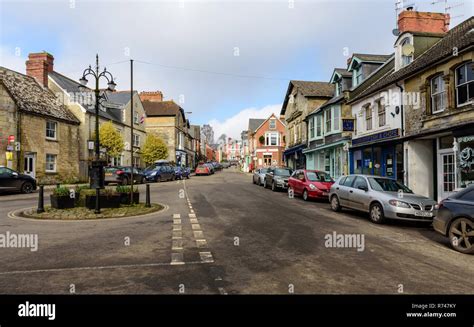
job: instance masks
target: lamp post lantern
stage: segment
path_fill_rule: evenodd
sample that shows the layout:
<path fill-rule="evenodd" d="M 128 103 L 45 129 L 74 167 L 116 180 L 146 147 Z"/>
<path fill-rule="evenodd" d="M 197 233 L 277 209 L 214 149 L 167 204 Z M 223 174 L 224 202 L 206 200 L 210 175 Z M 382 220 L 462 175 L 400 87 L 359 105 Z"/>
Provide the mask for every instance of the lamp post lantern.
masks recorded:
<path fill-rule="evenodd" d="M 90 184 L 91 188 L 96 188 L 96 194 L 95 213 L 100 214 L 100 189 L 104 187 L 104 178 L 103 171 L 104 163 L 100 158 L 100 148 L 99 125 L 99 104 L 100 100 L 105 100 L 105 97 L 100 95 L 99 83 L 101 78 L 105 78 L 108 85 L 108 90 L 113 91 L 116 86 L 114 79 L 111 73 L 107 71 L 105 67 L 103 71 L 99 73 L 99 58 L 97 53 L 96 58 L 96 65 L 95 70 L 90 66 L 84 70 L 83 75 L 79 80 L 82 86 L 86 86 L 88 82 L 86 76 L 92 76 L 95 80 L 95 87 L 94 91 L 95 95 L 95 159 L 92 163 L 90 178 L 91 178 Z"/>

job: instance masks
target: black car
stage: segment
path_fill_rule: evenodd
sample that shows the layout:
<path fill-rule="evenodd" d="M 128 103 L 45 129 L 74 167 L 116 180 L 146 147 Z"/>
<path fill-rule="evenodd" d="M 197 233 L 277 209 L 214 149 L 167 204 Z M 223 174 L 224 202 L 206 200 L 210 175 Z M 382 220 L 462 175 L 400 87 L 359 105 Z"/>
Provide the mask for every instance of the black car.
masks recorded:
<path fill-rule="evenodd" d="M 118 167 L 105 167 L 105 184 L 114 183 L 125 185 L 129 184 L 131 180 L 131 167 Z M 133 174 L 134 183 L 141 184 L 145 182 L 145 174 L 140 170 L 134 167 Z"/>
<path fill-rule="evenodd" d="M 264 178 L 263 185 L 266 188 L 271 187 L 272 191 L 276 191 L 280 189 L 286 190 L 288 187 L 288 180 L 292 173 L 292 169 L 285 167 L 270 167 L 267 171 Z"/>
<path fill-rule="evenodd" d="M 23 193 L 30 193 L 37 189 L 37 185 L 36 180 L 32 177 L 28 175 L 21 174 L 13 170 L 6 167 L 0 166 L 0 191 L 19 191 Z"/>
<path fill-rule="evenodd" d="M 436 231 L 448 237 L 453 248 L 462 253 L 470 254 L 474 253 L 474 186 L 471 186 L 450 196 L 439 203 L 438 208 L 438 212 L 433 221 L 433 226 Z"/>

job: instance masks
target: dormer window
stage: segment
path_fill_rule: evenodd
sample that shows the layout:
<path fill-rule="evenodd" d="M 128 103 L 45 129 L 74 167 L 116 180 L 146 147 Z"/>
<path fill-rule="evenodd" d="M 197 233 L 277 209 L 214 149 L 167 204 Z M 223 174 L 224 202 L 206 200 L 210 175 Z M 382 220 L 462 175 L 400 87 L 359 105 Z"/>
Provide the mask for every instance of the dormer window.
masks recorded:
<path fill-rule="evenodd" d="M 338 96 L 342 94 L 342 81 L 340 80 L 336 82 L 336 96 Z"/>

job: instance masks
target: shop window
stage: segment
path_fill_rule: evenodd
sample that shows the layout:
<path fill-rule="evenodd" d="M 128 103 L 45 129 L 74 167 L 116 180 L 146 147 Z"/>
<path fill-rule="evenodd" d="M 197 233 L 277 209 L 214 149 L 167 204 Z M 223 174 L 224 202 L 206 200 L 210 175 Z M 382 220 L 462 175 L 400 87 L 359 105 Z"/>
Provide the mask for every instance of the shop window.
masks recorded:
<path fill-rule="evenodd" d="M 458 179 L 457 177 L 459 187 L 465 187 L 474 184 L 474 136 L 465 136 L 457 139 L 458 145 Z"/>
<path fill-rule="evenodd" d="M 471 62 L 465 64 L 461 66 L 456 69 L 456 93 L 457 105 L 463 105 L 468 103 L 472 103 L 474 98 L 474 74 L 473 70 L 474 68 L 474 64 Z"/>
<path fill-rule="evenodd" d="M 354 173 L 359 174 L 363 173 L 362 172 L 362 151 L 358 150 L 359 151 L 355 151 L 353 156 L 354 166 Z"/>
<path fill-rule="evenodd" d="M 382 149 L 379 147 L 374 147 L 373 152 L 373 161 L 374 171 L 374 175 L 381 176 L 382 168 L 381 162 L 382 156 Z"/>
<path fill-rule="evenodd" d="M 446 107 L 446 96 L 445 85 L 443 77 L 443 75 L 438 75 L 431 80 L 431 110 L 433 114 L 436 113 L 444 111 Z"/>
<path fill-rule="evenodd" d="M 372 174 L 372 149 L 370 148 L 365 148 L 363 151 L 363 174 Z"/>

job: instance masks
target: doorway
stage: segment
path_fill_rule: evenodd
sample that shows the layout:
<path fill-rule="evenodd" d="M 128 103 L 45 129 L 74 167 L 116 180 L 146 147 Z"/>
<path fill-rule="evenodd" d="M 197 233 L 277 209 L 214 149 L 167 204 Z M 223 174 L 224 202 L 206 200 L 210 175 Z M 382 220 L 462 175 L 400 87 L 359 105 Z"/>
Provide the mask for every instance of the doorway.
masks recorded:
<path fill-rule="evenodd" d="M 36 154 L 32 153 L 28 153 L 30 154 L 25 154 L 24 161 L 24 174 L 31 176 L 33 178 L 35 178 L 36 158 Z"/>

